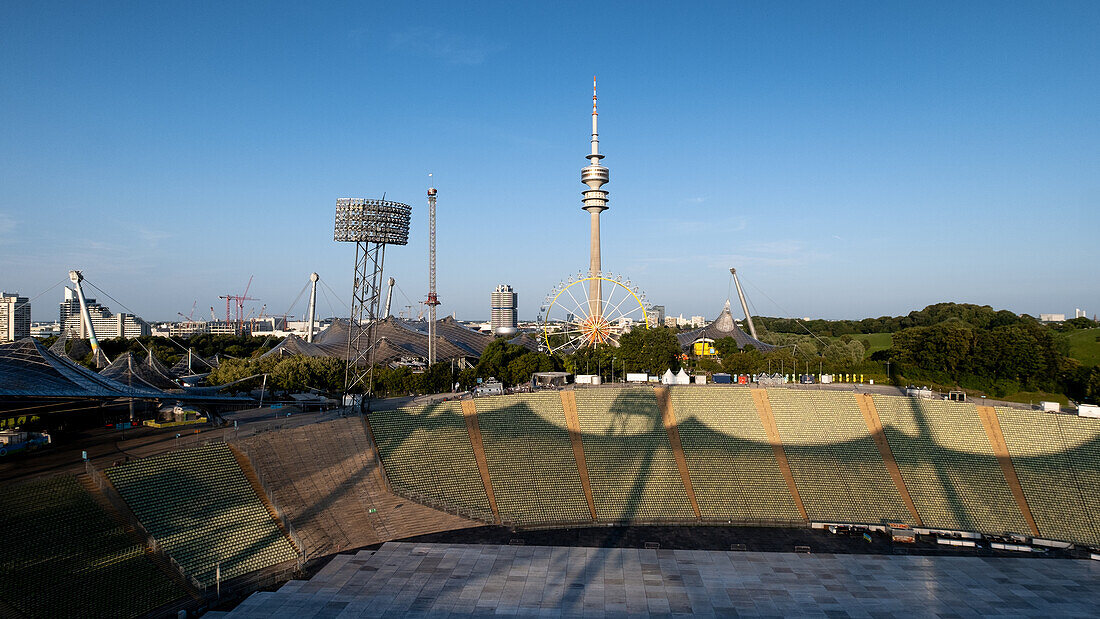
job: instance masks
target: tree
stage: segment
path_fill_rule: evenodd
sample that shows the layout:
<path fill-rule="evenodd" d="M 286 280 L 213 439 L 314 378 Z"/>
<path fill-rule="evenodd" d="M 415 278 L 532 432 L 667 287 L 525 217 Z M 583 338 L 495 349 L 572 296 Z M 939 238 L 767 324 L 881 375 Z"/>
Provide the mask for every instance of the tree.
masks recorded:
<path fill-rule="evenodd" d="M 677 339 L 670 329 L 663 327 L 638 327 L 621 337 L 619 342 L 618 357 L 624 360 L 629 371 L 645 371 L 659 374 L 669 369 L 676 371 L 680 369 L 679 357 L 680 347 Z"/>

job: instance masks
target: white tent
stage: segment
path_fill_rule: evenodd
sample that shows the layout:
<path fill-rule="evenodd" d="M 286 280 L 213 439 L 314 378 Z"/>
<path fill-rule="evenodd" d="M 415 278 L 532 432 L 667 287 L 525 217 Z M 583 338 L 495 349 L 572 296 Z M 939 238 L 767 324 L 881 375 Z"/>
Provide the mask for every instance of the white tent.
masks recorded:
<path fill-rule="evenodd" d="M 662 376 L 661 383 L 667 385 L 677 384 L 676 376 L 668 369 Z"/>
<path fill-rule="evenodd" d="M 691 380 L 690 376 L 686 372 L 682 367 L 680 371 L 676 376 L 675 384 L 681 385 L 685 385 L 690 384 Z"/>

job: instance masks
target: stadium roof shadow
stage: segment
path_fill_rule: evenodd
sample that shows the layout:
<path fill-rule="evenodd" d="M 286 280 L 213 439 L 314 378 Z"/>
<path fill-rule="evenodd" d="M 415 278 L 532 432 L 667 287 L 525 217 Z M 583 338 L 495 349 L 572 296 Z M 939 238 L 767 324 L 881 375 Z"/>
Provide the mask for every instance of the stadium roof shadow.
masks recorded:
<path fill-rule="evenodd" d="M 970 465 L 979 461 L 993 470 L 1001 471 L 996 456 L 991 453 L 976 453 L 939 442 L 929 420 L 919 404 L 910 400 L 905 403 L 915 419 L 918 433 L 914 435 L 892 425 L 883 425 L 887 435 L 908 437 L 916 443 L 931 446 L 909 451 L 907 462 L 912 465 L 931 468 L 935 475 L 935 488 L 942 493 L 950 512 L 958 521 L 960 529 L 999 533 L 1007 531 L 989 531 L 989 524 L 980 523 L 962 495 L 981 496 L 983 489 L 969 485 L 976 471 Z M 590 438 L 620 443 L 624 451 L 637 453 L 638 473 L 631 480 L 623 512 L 627 519 L 637 515 L 645 484 L 645 476 L 653 470 L 655 454 L 652 443 L 668 443 L 658 409 L 640 410 L 619 396 L 611 406 L 611 421 L 603 433 L 582 428 L 582 440 Z M 1017 466 L 1031 466 L 1039 469 L 1072 467 L 1068 473 L 1083 499 L 1091 491 L 1081 485 L 1087 479 L 1100 479 L 1100 434 L 1092 439 L 1067 447 L 1051 448 L 1049 453 L 1036 455 L 1012 455 L 1012 462 Z M 719 444 L 734 454 L 772 448 L 770 443 L 725 434 L 692 417 L 677 420 L 679 428 L 692 431 L 698 444 Z M 517 402 L 507 407 L 514 426 L 534 435 L 550 433 L 565 434 L 566 430 L 534 411 L 525 403 Z M 851 455 L 867 449 L 870 436 L 851 440 L 826 442 L 821 445 L 834 461 L 828 465 L 840 468 L 861 463 Z M 380 454 L 393 454 L 418 427 L 414 423 L 403 423 L 400 430 L 374 431 Z M 453 424 L 465 424 L 460 414 L 449 411 L 440 404 L 425 406 L 424 414 L 430 417 L 453 416 Z M 639 434 L 629 420 L 640 415 L 647 415 L 648 430 Z M 532 465 L 532 474 L 528 481 L 537 488 L 542 481 L 542 470 Z M 1083 515 L 1093 523 L 1093 529 L 1100 532 L 1100 524 L 1093 513 Z M 656 433 L 658 441 L 645 440 Z M 783 444 L 788 451 L 799 446 Z M 483 435 L 493 430 L 481 427 Z M 585 441 L 586 452 L 591 442 Z M 567 526 L 577 523 L 561 523 Z M 890 448 L 897 453 L 895 445 Z"/>

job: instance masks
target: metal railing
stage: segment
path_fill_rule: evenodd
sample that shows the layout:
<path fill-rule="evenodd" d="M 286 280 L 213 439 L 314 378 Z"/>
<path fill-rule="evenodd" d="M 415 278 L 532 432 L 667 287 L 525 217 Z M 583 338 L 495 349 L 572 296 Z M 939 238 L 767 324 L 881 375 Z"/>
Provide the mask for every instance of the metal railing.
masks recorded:
<path fill-rule="evenodd" d="M 298 566 L 300 570 L 306 559 L 306 550 L 290 520 L 275 498 L 274 492 L 269 485 L 260 469 L 256 466 L 254 458 L 249 447 L 241 443 L 234 444 L 246 457 L 270 504 L 275 510 L 277 516 L 288 536 L 298 551 Z"/>

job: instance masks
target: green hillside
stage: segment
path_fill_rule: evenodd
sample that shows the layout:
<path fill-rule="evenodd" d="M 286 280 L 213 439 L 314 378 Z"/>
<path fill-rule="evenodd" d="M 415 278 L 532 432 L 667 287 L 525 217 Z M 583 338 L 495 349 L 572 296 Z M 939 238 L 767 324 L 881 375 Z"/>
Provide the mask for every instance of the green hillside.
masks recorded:
<path fill-rule="evenodd" d="M 1092 329 L 1083 329 L 1070 332 L 1067 336 L 1070 344 L 1069 356 L 1081 362 L 1083 365 L 1092 366 L 1100 365 L 1100 328 L 1094 328 Z"/>
<path fill-rule="evenodd" d="M 872 353 L 890 348 L 892 344 L 892 333 L 871 333 L 855 336 L 854 339 L 862 342 L 866 351 L 866 357 L 869 358 Z"/>

